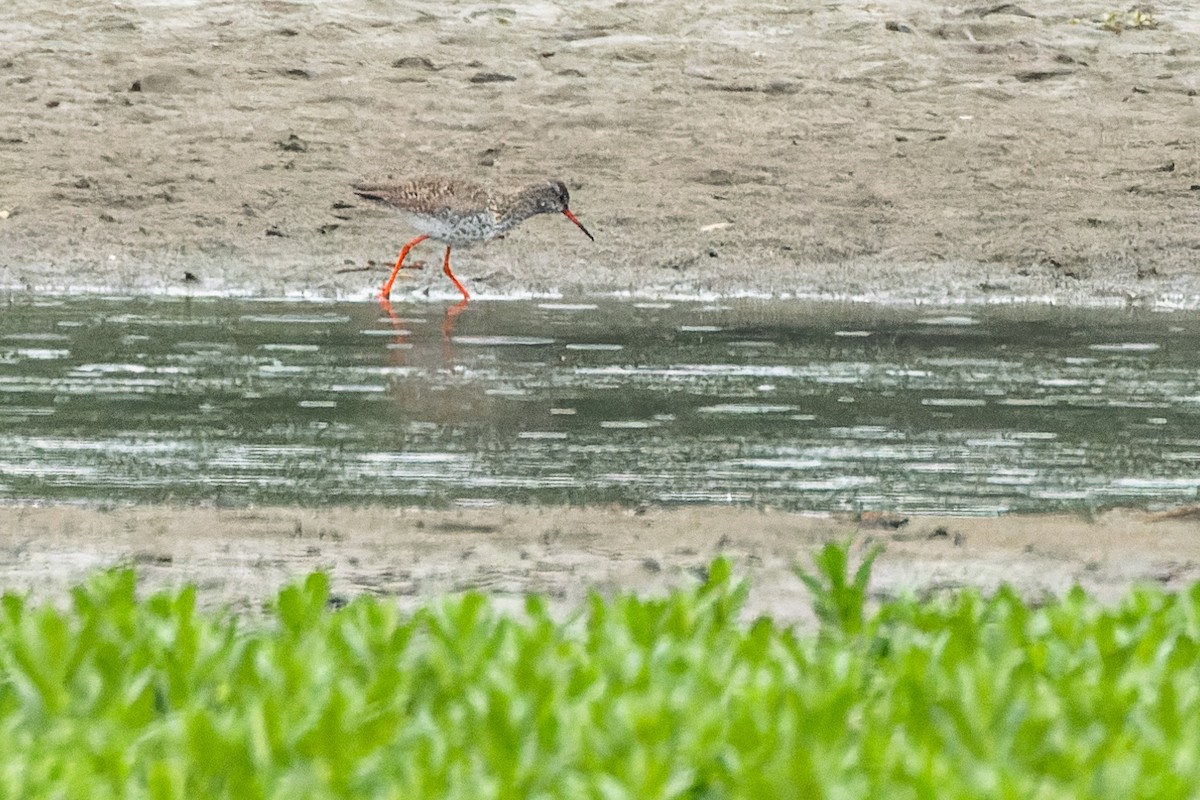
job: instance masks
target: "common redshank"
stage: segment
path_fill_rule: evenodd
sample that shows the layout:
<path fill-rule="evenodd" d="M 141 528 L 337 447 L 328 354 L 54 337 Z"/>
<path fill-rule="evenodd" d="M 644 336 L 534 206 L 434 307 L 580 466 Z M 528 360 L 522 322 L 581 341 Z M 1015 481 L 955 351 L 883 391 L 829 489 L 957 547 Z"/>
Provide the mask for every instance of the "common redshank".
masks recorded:
<path fill-rule="evenodd" d="M 466 181 L 437 177 L 425 177 L 398 184 L 357 184 L 352 187 L 357 196 L 378 202 L 407 214 L 413 225 L 421 234 L 403 246 L 390 276 L 380 290 L 380 299 L 386 300 L 410 250 L 425 239 L 432 239 L 446 244 L 443 271 L 463 295 L 464 302 L 470 298 L 468 291 L 453 273 L 450 266 L 450 248 L 490 240 L 504 233 L 530 217 L 545 213 L 562 213 L 594 242 L 594 238 L 568 207 L 569 193 L 563 181 L 550 181 L 533 184 L 512 193 L 495 192 Z"/>

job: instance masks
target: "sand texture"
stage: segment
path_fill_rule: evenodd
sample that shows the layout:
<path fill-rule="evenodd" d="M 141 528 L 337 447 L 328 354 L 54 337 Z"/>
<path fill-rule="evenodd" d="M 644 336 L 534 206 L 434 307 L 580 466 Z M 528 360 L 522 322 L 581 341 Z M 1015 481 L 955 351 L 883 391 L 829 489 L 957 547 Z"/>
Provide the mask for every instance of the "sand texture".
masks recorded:
<path fill-rule="evenodd" d="M 1092 519 L 1062 515 L 989 518 L 868 516 L 865 520 L 729 508 L 652 509 L 641 513 L 618 508 L 508 508 L 449 511 L 390 509 L 217 509 L 145 507 L 105 511 L 73 508 L 0 508 L 0 570 L 5 588 L 61 601 L 67 588 L 98 569 L 127 565 L 139 570 L 146 591 L 196 582 L 204 605 L 255 611 L 289 581 L 316 569 L 329 571 L 335 595 L 346 600 L 363 593 L 395 597 L 408 609 L 446 592 L 485 591 L 504 609 L 519 610 L 526 592 L 545 594 L 563 613 L 580 608 L 589 592 L 661 594 L 671 587 L 695 586 L 712 560 L 722 554 L 734 562 L 737 576 L 751 580 L 746 616 L 769 613 L 784 621 L 812 622 L 810 596 L 792 571 L 796 564 L 811 570 L 813 554 L 827 541 L 850 541 L 856 559 L 882 544 L 871 587 L 872 597 L 931 596 L 970 586 L 989 592 L 1008 582 L 1031 599 L 1061 595 L 1077 584 L 1110 603 L 1139 583 L 1178 589 L 1200 580 L 1200 508 L 1167 518 L 1133 511 L 1113 511 Z"/>
<path fill-rule="evenodd" d="M 447 172 L 499 187 L 559 176 L 571 187 L 573 208 L 598 237 L 594 245 L 562 218 L 537 217 L 499 243 L 459 253 L 456 271 L 481 296 L 604 292 L 654 294 L 742 293 L 925 302 L 1048 300 L 1074 303 L 1196 305 L 1200 299 L 1195 263 L 1200 242 L 1197 132 L 1200 128 L 1200 5 L 1161 1 L 1140 17 L 1123 2 L 1023 0 L 1019 4 L 895 2 L 718 3 L 648 2 L 513 3 L 77 2 L 69 10 L 38 0 L 14 0 L 0 6 L 0 282 L 11 289 L 215 292 L 364 296 L 377 287 L 411 230 L 401 218 L 353 197 L 353 181 Z M 397 294 L 455 295 L 437 270 L 406 273 Z M 441 250 L 428 244 L 413 256 L 433 262 Z"/>

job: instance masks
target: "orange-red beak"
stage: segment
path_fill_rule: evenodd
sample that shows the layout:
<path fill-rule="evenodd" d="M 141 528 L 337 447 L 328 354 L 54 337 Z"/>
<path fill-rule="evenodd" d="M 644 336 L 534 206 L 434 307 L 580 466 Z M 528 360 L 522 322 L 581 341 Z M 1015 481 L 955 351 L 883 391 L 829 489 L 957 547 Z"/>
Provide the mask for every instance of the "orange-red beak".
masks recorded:
<path fill-rule="evenodd" d="M 562 212 L 565 216 L 583 231 L 593 242 L 594 238 L 592 235 L 572 212 L 568 209 L 564 208 Z"/>

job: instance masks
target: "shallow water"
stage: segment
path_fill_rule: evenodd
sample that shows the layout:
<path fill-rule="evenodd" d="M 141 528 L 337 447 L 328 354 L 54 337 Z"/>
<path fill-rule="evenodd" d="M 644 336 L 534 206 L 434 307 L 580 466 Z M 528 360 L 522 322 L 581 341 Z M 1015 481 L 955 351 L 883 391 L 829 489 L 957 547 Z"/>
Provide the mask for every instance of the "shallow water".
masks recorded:
<path fill-rule="evenodd" d="M 1178 313 L 1064 311 L 1043 307 L 948 311 L 762 303 L 597 303 L 475 302 L 456 315 L 437 305 L 397 305 L 391 318 L 375 304 L 98 298 L 14 302 L 0 311 L 0 501 L 128 502 L 478 505 L 502 502 L 734 503 L 817 510 L 877 509 L 977 513 L 1092 508 L 1122 504 L 1158 507 L 1197 500 L 1200 485 L 1200 317 Z"/>

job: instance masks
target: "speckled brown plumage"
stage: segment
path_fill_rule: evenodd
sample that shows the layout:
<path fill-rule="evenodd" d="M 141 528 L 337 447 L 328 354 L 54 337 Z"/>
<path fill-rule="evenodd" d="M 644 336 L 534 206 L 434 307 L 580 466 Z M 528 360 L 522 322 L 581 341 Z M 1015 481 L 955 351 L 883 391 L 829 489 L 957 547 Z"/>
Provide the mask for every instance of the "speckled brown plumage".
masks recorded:
<path fill-rule="evenodd" d="M 421 234 L 403 247 L 391 275 L 380 291 L 381 298 L 386 299 L 409 250 L 420 242 L 430 238 L 447 244 L 443 270 L 467 300 L 470 295 L 449 268 L 450 248 L 489 240 L 509 230 L 530 217 L 544 213 L 562 213 L 582 230 L 590 239 L 594 238 L 568 208 L 569 192 L 561 180 L 536 183 L 514 192 L 493 191 L 469 182 L 444 177 L 430 176 L 393 184 L 359 184 L 352 187 L 358 196 L 380 203 L 405 213 Z"/>

